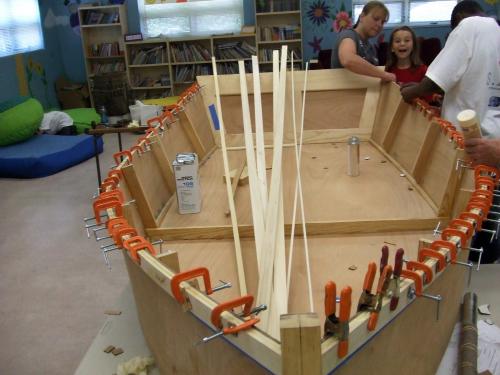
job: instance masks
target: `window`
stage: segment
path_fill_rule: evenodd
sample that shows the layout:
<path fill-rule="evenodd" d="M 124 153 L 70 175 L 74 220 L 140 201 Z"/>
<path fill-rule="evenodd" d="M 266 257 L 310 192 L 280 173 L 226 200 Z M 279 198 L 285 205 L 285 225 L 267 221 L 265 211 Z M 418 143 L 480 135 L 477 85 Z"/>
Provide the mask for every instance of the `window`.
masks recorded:
<path fill-rule="evenodd" d="M 175 0 L 139 0 L 139 10 L 141 18 L 141 28 L 142 32 L 145 37 L 153 37 L 161 35 L 171 37 L 194 36 L 203 36 L 226 33 L 240 32 L 243 21 L 243 0 L 191 0 L 187 2 L 176 3 Z"/>
<path fill-rule="evenodd" d="M 456 0 L 424 0 L 420 1 L 414 0 L 399 0 L 397 1 L 390 1 L 384 2 L 390 13 L 390 17 L 387 24 L 391 25 L 406 24 L 426 24 L 449 23 L 451 17 L 451 13 L 457 2 Z M 353 0 L 353 18 L 355 22 L 361 13 L 363 7 L 366 2 L 362 0 Z"/>
<path fill-rule="evenodd" d="M 44 47 L 43 36 L 40 19 L 38 0 L 0 0 L 0 57 L 41 49 Z"/>

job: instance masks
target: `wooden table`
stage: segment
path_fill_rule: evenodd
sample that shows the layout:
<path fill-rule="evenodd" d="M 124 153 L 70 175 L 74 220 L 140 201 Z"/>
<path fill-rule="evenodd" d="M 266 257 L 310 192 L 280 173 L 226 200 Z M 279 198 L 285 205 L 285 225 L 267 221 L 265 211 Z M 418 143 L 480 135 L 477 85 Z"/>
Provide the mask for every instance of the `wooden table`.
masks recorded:
<path fill-rule="evenodd" d="M 98 149 L 97 142 L 98 137 L 100 137 L 105 134 L 117 134 L 118 138 L 119 151 L 122 152 L 122 144 L 121 133 L 142 133 L 149 128 L 147 126 L 131 127 L 117 126 L 119 127 L 111 126 L 107 126 L 103 124 L 98 124 L 92 123 L 91 128 L 85 129 L 85 133 L 93 136 L 97 172 L 98 184 L 98 188 L 100 188 L 102 182 Z"/>

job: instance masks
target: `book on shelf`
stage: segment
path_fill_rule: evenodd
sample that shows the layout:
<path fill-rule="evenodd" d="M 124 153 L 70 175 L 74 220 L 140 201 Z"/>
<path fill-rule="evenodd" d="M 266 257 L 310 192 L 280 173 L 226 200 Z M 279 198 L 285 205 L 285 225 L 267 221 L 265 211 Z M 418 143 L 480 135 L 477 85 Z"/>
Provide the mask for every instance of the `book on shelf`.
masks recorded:
<path fill-rule="evenodd" d="M 90 56 L 95 57 L 107 57 L 120 56 L 121 54 L 120 47 L 118 42 L 112 42 L 110 43 L 90 44 L 89 47 L 90 51 Z"/>
<path fill-rule="evenodd" d="M 271 62 L 273 59 L 273 50 L 274 49 L 270 48 L 259 49 L 259 55 L 258 55 L 260 63 L 261 62 Z M 292 48 L 288 48 L 287 56 L 287 60 L 291 61 L 291 57 L 293 53 L 294 62 L 302 59 L 300 47 L 290 47 Z"/>
<path fill-rule="evenodd" d="M 266 26 L 260 27 L 260 37 L 261 41 L 275 41 L 286 40 L 301 39 L 301 32 L 300 25 L 282 25 L 278 26 Z"/>
<path fill-rule="evenodd" d="M 215 53 L 216 59 L 220 60 L 249 58 L 257 53 L 256 47 L 251 45 L 245 41 L 233 41 L 229 42 L 225 42 L 216 44 L 215 49 Z"/>
<path fill-rule="evenodd" d="M 87 11 L 85 19 L 85 24 L 89 25 L 93 25 L 100 24 L 104 17 L 104 13 L 102 12 L 95 11 L 91 10 L 93 11 Z"/>
<path fill-rule="evenodd" d="M 239 74 L 239 66 L 237 62 L 220 62 L 218 63 L 217 64 L 217 68 L 218 74 Z M 246 73 L 252 73 L 252 65 L 250 61 L 245 61 L 244 64 Z"/>
<path fill-rule="evenodd" d="M 190 82 L 194 81 L 196 76 L 203 75 L 212 75 L 212 67 L 209 65 L 190 65 L 188 66 L 179 66 L 175 68 L 175 82 L 180 83 L 186 82 Z"/>
<path fill-rule="evenodd" d="M 165 57 L 165 50 L 164 46 L 157 46 L 152 48 L 145 48 L 133 50 L 131 55 L 132 65 L 160 64 L 165 62 L 166 58 Z"/>
<path fill-rule="evenodd" d="M 196 43 L 188 43 L 183 42 L 179 43 L 171 44 L 173 60 L 175 62 L 201 62 L 205 61 L 209 62 L 211 59 L 211 55 L 209 50 L 205 47 L 200 44 Z"/>
<path fill-rule="evenodd" d="M 113 72 L 120 72 L 125 71 L 125 66 L 124 62 L 114 62 L 112 63 L 93 63 L 91 67 L 91 73 L 96 75 L 108 73 Z"/>
<path fill-rule="evenodd" d="M 256 7 L 257 13 L 275 12 L 294 11 L 298 11 L 300 8 L 299 0 L 257 0 Z"/>

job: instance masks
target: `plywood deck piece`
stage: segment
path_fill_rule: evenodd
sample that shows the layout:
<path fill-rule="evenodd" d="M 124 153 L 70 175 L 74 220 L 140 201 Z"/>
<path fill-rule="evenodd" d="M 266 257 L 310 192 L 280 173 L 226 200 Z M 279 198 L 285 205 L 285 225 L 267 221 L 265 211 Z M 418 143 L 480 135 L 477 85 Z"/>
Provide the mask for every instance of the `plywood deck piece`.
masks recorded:
<path fill-rule="evenodd" d="M 178 254 L 176 251 L 172 251 L 170 250 L 165 253 L 161 254 L 160 254 L 156 257 L 161 264 L 162 264 L 170 270 L 175 273 L 179 273 L 180 271 L 180 266 Z"/>
<path fill-rule="evenodd" d="M 156 142 L 152 142 L 150 146 L 153 153 L 158 163 L 159 170 L 164 180 L 166 185 L 171 193 L 175 193 L 176 189 L 175 184 L 175 178 L 174 174 L 172 170 L 172 161 L 168 159 L 167 155 L 162 145 L 159 140 Z"/>
<path fill-rule="evenodd" d="M 428 163 L 429 156 L 430 152 L 434 146 L 436 139 L 440 134 L 440 130 L 438 125 L 434 123 L 431 123 L 427 130 L 422 143 L 418 152 L 417 157 L 410 172 L 417 183 L 420 183 L 425 169 Z"/>
<path fill-rule="evenodd" d="M 401 99 L 400 99 L 394 116 L 383 137 L 381 145 L 383 149 L 389 152 L 395 139 L 397 133 L 401 125 L 401 119 L 406 111 L 408 111 L 408 105 Z"/>
<path fill-rule="evenodd" d="M 133 198 L 136 200 L 137 204 L 138 211 L 144 226 L 148 228 L 156 228 L 157 225 L 154 214 L 148 200 L 147 199 L 143 188 L 140 180 L 139 180 L 133 164 L 129 165 L 121 168 L 128 188 Z M 143 182 L 147 184 L 147 181 Z"/>
<path fill-rule="evenodd" d="M 256 154 L 257 170 L 259 185 L 261 192 L 261 198 L 263 210 L 265 213 L 267 201 L 267 176 L 266 172 L 264 132 L 263 123 L 261 92 L 259 66 L 257 56 L 252 56 L 253 85 L 254 97 L 254 107 L 256 150 Z"/>
<path fill-rule="evenodd" d="M 301 331 L 299 315 L 291 314 L 281 315 L 280 324 L 280 335 L 282 358 L 282 374 L 295 375 L 307 375 L 302 372 L 301 337 Z"/>
<path fill-rule="evenodd" d="M 232 228 L 235 246 L 235 252 L 237 265 L 240 294 L 245 296 L 247 293 L 247 289 L 242 256 L 241 245 L 238 230 L 236 212 L 231 188 L 228 156 L 226 148 L 224 123 L 222 114 L 222 110 L 220 100 L 220 96 L 215 57 L 212 57 L 212 65 L 214 76 L 214 82 L 216 97 L 216 104 L 218 115 L 219 115 L 221 146 L 223 158 L 224 170 L 226 177 L 226 189 L 230 212 Z"/>
<path fill-rule="evenodd" d="M 200 160 L 203 159 L 207 151 L 203 145 L 194 127 L 189 118 L 184 111 L 180 111 L 177 115 L 178 115 L 180 122 L 185 133 L 187 137 L 191 143 L 195 152 L 198 156 Z"/>

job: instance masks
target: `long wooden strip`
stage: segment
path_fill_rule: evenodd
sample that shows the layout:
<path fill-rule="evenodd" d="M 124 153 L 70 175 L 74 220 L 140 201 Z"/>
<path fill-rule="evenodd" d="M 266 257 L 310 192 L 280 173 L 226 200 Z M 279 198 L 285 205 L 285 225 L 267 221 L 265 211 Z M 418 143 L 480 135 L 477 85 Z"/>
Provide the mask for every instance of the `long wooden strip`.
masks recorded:
<path fill-rule="evenodd" d="M 243 262 L 240 239 L 239 236 L 237 223 L 237 219 L 231 186 L 229 166 L 228 158 L 225 139 L 225 131 L 221 105 L 220 98 L 220 94 L 215 57 L 212 57 L 212 65 L 214 76 L 214 81 L 216 97 L 216 104 L 219 117 L 221 145 L 221 149 L 223 157 L 224 170 L 226 181 L 226 188 L 230 211 L 233 235 L 235 246 L 235 251 L 237 267 L 240 292 L 241 295 L 247 295 L 247 290 Z"/>
<path fill-rule="evenodd" d="M 319 235 L 367 234 L 370 233 L 385 233 L 395 231 L 415 231 L 430 230 L 435 228 L 438 222 L 450 219 L 446 217 L 437 217 L 435 218 L 411 219 L 360 220 L 356 221 L 316 222 L 306 223 L 307 232 L 308 236 Z M 196 227 L 160 228 L 156 229 L 151 227 L 146 230 L 149 236 L 156 238 L 162 238 L 166 240 L 198 240 L 221 239 L 233 239 L 232 225 L 222 225 L 220 226 Z M 253 225 L 238 225 L 238 231 L 241 238 L 254 238 Z M 296 224 L 294 230 L 296 236 L 301 236 L 303 232 L 302 224 Z M 292 228 L 291 224 L 285 224 L 285 235 L 290 236 Z"/>
<path fill-rule="evenodd" d="M 267 178 L 265 158 L 265 148 L 263 124 L 260 81 L 259 66 L 257 56 L 252 56 L 253 83 L 254 101 L 255 122 L 256 140 L 257 173 L 259 181 L 259 186 L 261 190 L 262 211 L 265 213 L 267 204 Z"/>
<path fill-rule="evenodd" d="M 255 241 L 257 260 L 257 264 L 259 265 L 262 250 L 264 230 L 264 221 L 261 192 L 258 181 L 256 161 L 254 151 L 253 139 L 248 98 L 248 93 L 246 81 L 245 67 L 243 61 L 239 61 L 239 71 L 242 111 L 245 140 L 247 165 L 249 180 L 252 217 L 254 228 Z"/>
<path fill-rule="evenodd" d="M 279 205 L 280 201 L 279 197 L 282 180 L 282 154 L 284 115 L 284 97 L 286 86 L 286 67 L 287 47 L 283 45 L 281 60 L 281 65 L 283 74 L 280 75 L 279 100 L 277 100 L 280 109 L 277 118 L 276 126 L 274 128 L 275 137 L 273 155 L 273 167 L 272 171 L 270 189 L 265 222 L 266 226 L 263 248 L 267 250 L 262 254 L 261 261 L 258 290 L 257 301 L 270 307 L 271 298 L 273 290 L 273 267 L 276 251 L 275 242 L 276 244 L 277 227 L 279 218 L 278 213 Z M 276 313 L 272 311 L 266 311 L 262 318 L 262 325 L 266 331 L 269 331 L 269 315 Z M 275 293 L 285 293 L 285 290 L 274 289 Z M 273 53 L 273 59 L 276 60 L 276 53 Z M 272 72 L 275 77 L 279 72 Z"/>

